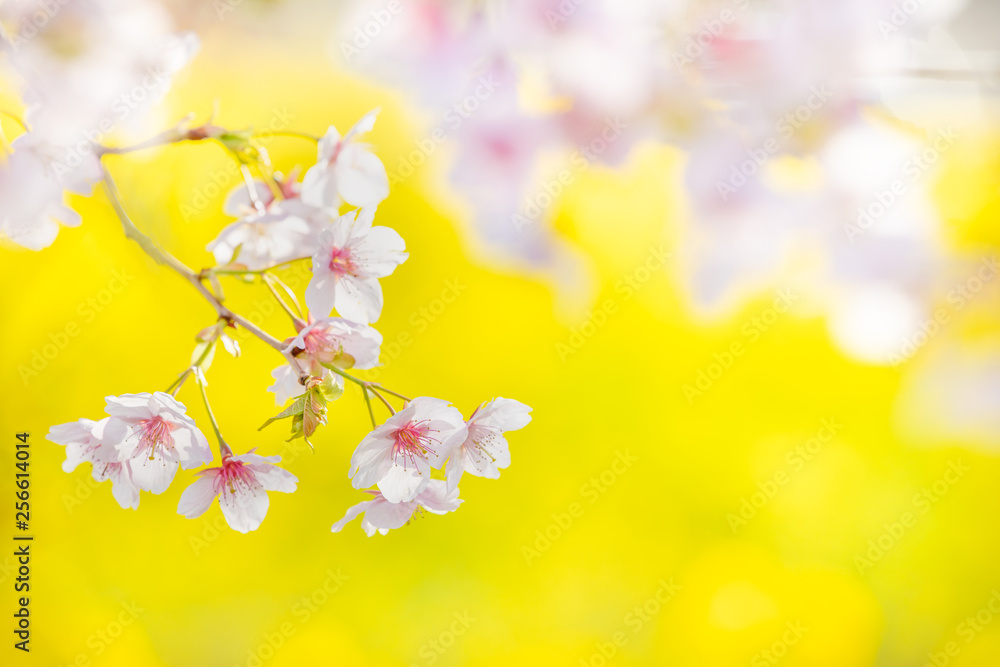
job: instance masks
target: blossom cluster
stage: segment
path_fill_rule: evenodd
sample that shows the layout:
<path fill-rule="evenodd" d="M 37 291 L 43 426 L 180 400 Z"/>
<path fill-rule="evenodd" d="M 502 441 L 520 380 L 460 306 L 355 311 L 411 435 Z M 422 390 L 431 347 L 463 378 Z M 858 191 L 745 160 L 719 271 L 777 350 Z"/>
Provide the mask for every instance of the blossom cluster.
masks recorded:
<path fill-rule="evenodd" d="M 209 122 L 194 127 L 189 119 L 151 139 L 132 145 L 110 146 L 105 135 L 124 136 L 130 130 L 117 122 L 139 124 L 198 46 L 192 34 L 173 34 L 158 4 L 120 0 L 96 0 L 85 5 L 55 5 L 60 11 L 40 22 L 31 2 L 6 2 L 0 10 L 5 61 L 23 80 L 24 117 L 5 111 L 24 131 L 7 145 L 6 158 L 0 165 L 0 236 L 30 250 L 42 250 L 55 240 L 59 224 L 78 225 L 82 220 L 64 201 L 67 191 L 88 196 L 101 181 L 127 235 L 157 262 L 184 276 L 216 311 L 217 321 L 199 332 L 190 363 L 165 390 L 106 397 L 105 416 L 52 426 L 46 438 L 66 447 L 65 471 L 89 462 L 96 482 L 111 481 L 113 498 L 124 508 L 138 509 L 141 492 L 165 493 L 180 470 L 198 469 L 195 480 L 180 495 L 177 513 L 192 519 L 205 513 L 216 497 L 228 525 L 242 533 L 258 529 L 267 514 L 270 491 L 294 493 L 299 479 L 278 465 L 281 456 L 264 456 L 253 449 L 237 455 L 226 441 L 209 401 L 206 376 L 218 345 L 240 357 L 240 347 L 227 332 L 241 326 L 273 348 L 283 359 L 269 388 L 282 411 L 259 427 L 290 418 L 292 438 L 310 439 L 328 420 L 329 406 L 343 395 L 348 381 L 362 391 L 373 428 L 351 456 L 349 474 L 353 487 L 375 496 L 353 507 L 332 528 L 338 532 L 348 520 L 364 512 L 362 527 L 370 535 L 401 527 L 417 512 L 447 513 L 460 505 L 458 485 L 464 473 L 495 479 L 511 460 L 504 433 L 528 425 L 530 408 L 514 399 L 498 398 L 482 403 L 467 419 L 447 401 L 429 397 L 412 398 L 351 373 L 378 367 L 383 336 L 373 327 L 384 309 L 381 282 L 409 258 L 403 238 L 392 228 L 375 224 L 378 207 L 391 192 L 386 168 L 363 137 L 374 128 L 378 110 L 370 111 L 343 135 L 332 125 L 323 136 L 288 133 L 316 143 L 317 161 L 301 175 L 274 172 L 268 154 L 252 130 L 229 130 Z M 227 196 L 222 210 L 233 219 L 207 247 L 216 265 L 194 272 L 145 233 L 129 217 L 106 163 L 114 156 L 167 144 L 212 141 L 236 161 L 246 182 Z M 266 287 L 289 317 L 292 334 L 278 339 L 227 307 L 220 280 L 229 277 Z M 189 379 L 197 385 L 218 444 L 217 461 L 208 440 L 177 397 Z M 309 263 L 312 276 L 301 298 L 280 279 L 280 269 L 298 262 Z M 82 47 L 56 63 L 65 39 L 79 39 Z M 382 424 L 376 419 L 372 398 L 390 413 Z M 104 109 L 121 110 L 120 118 L 102 118 Z"/>
<path fill-rule="evenodd" d="M 935 296 L 952 271 L 940 241 L 944 222 L 930 203 L 931 180 L 906 176 L 897 192 L 884 193 L 942 129 L 913 103 L 943 91 L 935 68 L 948 72 L 966 58 L 957 45 L 940 36 L 941 28 L 967 4 L 962 0 L 925 0 L 904 13 L 894 0 L 778 0 L 774 2 L 682 0 L 500 0 L 493 2 L 411 0 L 384 19 L 380 0 L 356 0 L 334 28 L 335 60 L 411 91 L 443 122 L 418 139 L 390 170 L 393 179 L 406 180 L 448 141 L 456 145 L 450 171 L 455 190 L 476 212 L 469 239 L 484 260 L 548 279 L 580 314 L 594 301 L 589 257 L 556 227 L 560 195 L 599 165 L 618 166 L 642 143 L 666 144 L 685 151 L 682 185 L 689 210 L 677 268 L 694 310 L 711 316 L 731 313 L 749 300 L 790 280 L 807 285 L 825 310 L 833 340 L 848 354 L 871 363 L 887 363 L 894 344 L 930 315 Z M 801 163 L 805 178 L 787 178 Z"/>

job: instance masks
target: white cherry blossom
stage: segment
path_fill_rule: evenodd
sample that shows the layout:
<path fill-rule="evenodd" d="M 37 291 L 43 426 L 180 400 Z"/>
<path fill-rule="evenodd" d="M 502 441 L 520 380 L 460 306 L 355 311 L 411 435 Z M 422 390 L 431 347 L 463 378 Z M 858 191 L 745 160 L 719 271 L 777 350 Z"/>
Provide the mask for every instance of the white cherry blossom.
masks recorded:
<path fill-rule="evenodd" d="M 389 181 L 384 165 L 369 149 L 368 145 L 358 142 L 358 138 L 372 129 L 379 110 L 375 109 L 365 115 L 342 137 L 332 125 L 319 142 L 317 163 L 304 174 L 302 189 L 303 200 L 312 205 L 320 207 L 339 208 L 342 200 L 352 206 L 359 207 L 376 206 L 389 195 Z"/>
<path fill-rule="evenodd" d="M 222 265 L 231 263 L 244 266 L 249 270 L 259 270 L 296 259 L 309 257 L 314 253 L 317 237 L 337 215 L 336 210 L 314 207 L 301 200 L 294 176 L 278 181 L 281 199 L 262 182 L 253 182 L 254 193 L 252 197 L 247 186 L 240 186 L 229 193 L 223 207 L 224 213 L 239 218 L 224 229 L 206 248 L 214 255 L 218 264 Z"/>
<path fill-rule="evenodd" d="M 496 479 L 500 476 L 499 469 L 510 466 L 510 454 L 508 444 L 503 434 L 507 431 L 518 430 L 525 427 L 531 420 L 530 407 L 516 400 L 499 397 L 480 406 L 468 420 L 468 434 L 466 439 L 452 454 L 447 463 L 446 472 L 449 490 L 456 488 L 464 472 L 481 477 Z"/>
<path fill-rule="evenodd" d="M 408 405 L 366 436 L 352 455 L 350 475 L 354 488 L 363 489 L 376 484 L 386 500 L 392 503 L 412 501 L 429 482 L 431 468 L 439 468 L 457 446 L 464 441 L 468 433 L 468 428 L 459 411 L 444 400 L 427 397 L 421 397 L 410 401 Z"/>
<path fill-rule="evenodd" d="M 398 265 L 406 260 L 405 243 L 396 231 L 388 227 L 372 225 L 375 213 L 375 208 L 365 208 L 339 217 L 321 233 L 312 263 L 313 276 L 305 292 L 305 299 L 310 312 L 319 317 L 327 317 L 335 308 L 339 315 L 349 320 L 362 324 L 369 324 L 378 320 L 383 306 L 383 296 L 379 278 L 389 276 Z"/>
<path fill-rule="evenodd" d="M 266 457 L 255 454 L 254 450 L 242 455 L 234 455 L 225 447 L 221 466 L 198 471 L 199 479 L 185 489 L 179 500 L 178 513 L 190 519 L 199 517 L 208 509 L 215 498 L 219 497 L 220 508 L 229 526 L 235 530 L 244 534 L 257 529 L 265 518 L 269 505 L 268 491 L 295 492 L 298 480 L 293 474 L 273 464 L 280 462 L 281 456 Z"/>
<path fill-rule="evenodd" d="M 117 462 L 117 451 L 112 447 L 101 444 L 104 429 L 110 418 L 106 418 L 96 422 L 88 419 L 52 426 L 45 438 L 66 447 L 66 458 L 61 467 L 67 473 L 74 471 L 80 463 L 88 462 L 92 463 L 92 475 L 96 482 L 112 481 L 112 495 L 122 508 L 138 509 L 140 499 L 140 490 L 132 479 L 129 462 Z"/>
<path fill-rule="evenodd" d="M 173 479 L 179 466 L 189 469 L 211 462 L 213 456 L 206 439 L 193 420 L 186 415 L 186 408 L 171 395 L 163 392 L 155 392 L 106 397 L 106 411 L 111 417 L 103 431 L 101 443 L 116 448 L 118 462 L 129 462 L 133 478 L 140 489 L 158 494 L 166 490 Z"/>
<path fill-rule="evenodd" d="M 344 370 L 355 368 L 360 370 L 371 369 L 378 365 L 382 335 L 369 325 L 360 325 L 338 317 L 332 317 L 313 321 L 301 330 L 297 336 L 289 340 L 286 353 L 293 355 L 299 364 L 299 370 L 286 363 L 271 372 L 276 383 L 267 389 L 275 394 L 276 404 L 282 405 L 290 399 L 302 394 L 305 390 L 299 381 L 300 369 L 322 379 L 328 372 L 325 365 L 331 365 Z M 333 380 L 342 388 L 344 380 L 339 376 L 334 376 Z"/>
<path fill-rule="evenodd" d="M 260 270 L 308 255 L 312 252 L 313 230 L 305 219 L 291 214 L 286 210 L 279 209 L 261 213 L 251 214 L 227 226 L 205 249 L 213 253 L 219 265 L 234 263 L 253 271 Z"/>
<path fill-rule="evenodd" d="M 457 510 L 460 504 L 465 501 L 458 499 L 459 491 L 456 487 L 449 491 L 443 480 L 433 480 L 411 501 L 395 503 L 390 502 L 378 491 L 366 491 L 374 496 L 373 500 L 363 501 L 348 509 L 344 517 L 332 526 L 332 532 L 340 532 L 347 523 L 364 512 L 361 527 L 370 538 L 377 532 L 385 536 L 391 529 L 399 528 L 408 523 L 416 511 L 423 510 L 440 515 Z"/>

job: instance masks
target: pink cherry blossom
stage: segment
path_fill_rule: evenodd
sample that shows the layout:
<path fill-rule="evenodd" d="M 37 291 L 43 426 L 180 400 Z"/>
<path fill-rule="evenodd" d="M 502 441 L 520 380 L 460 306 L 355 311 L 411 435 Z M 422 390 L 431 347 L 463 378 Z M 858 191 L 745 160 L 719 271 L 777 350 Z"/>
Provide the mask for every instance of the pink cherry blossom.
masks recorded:
<path fill-rule="evenodd" d="M 288 352 L 301 356 L 306 356 L 314 365 L 329 364 L 343 369 L 354 368 L 363 370 L 375 367 L 378 363 L 382 336 L 378 331 L 367 325 L 354 323 L 339 317 L 317 319 L 304 328 L 299 333 L 289 344 Z"/>
<path fill-rule="evenodd" d="M 338 317 L 332 317 L 313 321 L 301 330 L 295 338 L 289 339 L 286 352 L 295 357 L 301 369 L 316 377 L 322 377 L 327 373 L 326 364 L 345 370 L 352 368 L 362 370 L 374 368 L 378 365 L 382 335 L 369 325 L 360 325 Z M 300 370 L 285 363 L 271 372 L 276 383 L 267 389 L 275 393 L 276 403 L 281 406 L 289 399 L 302 394 L 304 389 L 299 380 Z M 343 386 L 343 377 L 337 376 L 333 379 L 338 385 Z"/>
<path fill-rule="evenodd" d="M 219 497 L 220 508 L 229 526 L 235 530 L 244 534 L 257 529 L 265 518 L 269 505 L 268 491 L 295 492 L 298 480 L 293 474 L 273 464 L 281 460 L 280 456 L 265 457 L 255 454 L 253 449 L 242 455 L 233 455 L 225 445 L 221 467 L 208 468 L 198 472 L 199 478 L 184 490 L 178 503 L 178 513 L 190 519 L 199 517 L 208 509 L 215 498 Z"/>
<path fill-rule="evenodd" d="M 412 500 L 407 502 L 391 503 L 378 491 L 366 491 L 374 496 L 373 500 L 364 501 L 348 509 L 344 517 L 332 526 L 332 532 L 340 532 L 345 525 L 364 512 L 361 527 L 370 538 L 377 532 L 385 536 L 389 530 L 401 527 L 409 522 L 415 512 L 422 510 L 441 515 L 455 510 L 465 501 L 458 499 L 459 492 L 456 487 L 449 492 L 443 480 L 433 480 Z"/>
<path fill-rule="evenodd" d="M 408 405 L 366 436 L 352 455 L 350 475 L 354 488 L 361 489 L 376 485 L 390 503 L 409 502 L 430 482 L 430 468 L 439 468 L 457 446 L 466 439 L 468 428 L 459 411 L 441 399 L 422 397 L 410 401 Z"/>
<path fill-rule="evenodd" d="M 397 266 L 407 259 L 404 241 L 395 230 L 382 226 L 372 227 L 375 208 L 365 208 L 339 217 L 321 233 L 312 264 L 313 276 L 305 292 L 306 304 L 315 316 L 326 317 L 336 308 L 339 315 L 354 322 L 368 324 L 378 320 L 383 306 L 382 290 L 378 279 L 390 275 Z"/>
<path fill-rule="evenodd" d="M 206 439 L 193 420 L 186 415 L 186 408 L 171 395 L 163 392 L 108 396 L 106 411 L 111 417 L 105 426 L 100 443 L 116 448 L 118 462 L 129 462 L 133 479 L 140 489 L 158 494 L 166 490 L 175 476 L 178 466 L 188 469 L 210 462 L 213 456 Z"/>
<path fill-rule="evenodd" d="M 378 108 L 365 115 L 342 138 L 335 127 L 331 126 L 319 142 L 317 163 L 304 174 L 302 189 L 302 199 L 316 207 L 339 208 L 342 200 L 352 206 L 359 207 L 376 206 L 389 195 L 389 181 L 384 165 L 369 149 L 367 145 L 357 142 L 358 138 L 373 128 L 378 111 Z"/>
<path fill-rule="evenodd" d="M 68 473 L 73 471 L 80 463 L 88 462 L 92 463 L 92 475 L 96 482 L 112 481 L 112 495 L 122 508 L 138 509 L 141 491 L 132 479 L 129 462 L 116 462 L 117 453 L 114 448 L 101 444 L 104 429 L 111 418 L 105 418 L 97 422 L 88 419 L 52 426 L 45 438 L 66 447 L 66 459 L 61 467 Z"/>
<path fill-rule="evenodd" d="M 468 421 L 468 434 L 465 440 L 452 454 L 447 463 L 446 472 L 449 490 L 456 488 L 464 471 L 476 476 L 492 479 L 498 479 L 500 475 L 499 469 L 508 467 L 510 463 L 510 454 L 508 444 L 503 434 L 507 431 L 518 430 L 526 426 L 531 420 L 530 407 L 518 401 L 501 397 L 480 406 Z"/>

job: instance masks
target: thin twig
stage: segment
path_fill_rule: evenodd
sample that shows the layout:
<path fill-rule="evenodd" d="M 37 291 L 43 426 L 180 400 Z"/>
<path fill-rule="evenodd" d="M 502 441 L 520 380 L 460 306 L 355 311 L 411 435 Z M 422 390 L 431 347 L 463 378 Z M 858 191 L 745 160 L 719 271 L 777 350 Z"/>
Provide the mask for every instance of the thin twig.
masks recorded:
<path fill-rule="evenodd" d="M 126 237 L 134 241 L 154 260 L 169 267 L 189 281 L 195 288 L 215 309 L 219 317 L 240 325 L 269 345 L 280 352 L 286 347 L 282 342 L 262 330 L 242 316 L 228 309 L 202 282 L 202 278 L 181 262 L 156 244 L 153 239 L 141 232 L 129 218 L 113 180 L 105 165 L 100 163 L 106 189 L 113 207 L 121 222 Z"/>

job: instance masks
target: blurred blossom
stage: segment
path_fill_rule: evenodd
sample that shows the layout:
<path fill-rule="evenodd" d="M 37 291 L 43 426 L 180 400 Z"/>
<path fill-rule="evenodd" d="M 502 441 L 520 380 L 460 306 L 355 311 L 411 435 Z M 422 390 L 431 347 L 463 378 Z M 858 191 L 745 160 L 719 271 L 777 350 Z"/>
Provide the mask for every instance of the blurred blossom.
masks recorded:
<path fill-rule="evenodd" d="M 0 4 L 0 66 L 19 86 L 26 109 L 22 123 L 28 131 L 14 145 L 3 171 L 17 172 L 16 184 L 6 174 L 0 182 L 0 232 L 15 243 L 36 251 L 52 244 L 58 231 L 54 220 L 73 226 L 79 222 L 63 208 L 61 190 L 87 195 L 101 176 L 95 155 L 108 136 L 127 130 L 149 130 L 142 122 L 151 107 L 167 93 L 173 76 L 193 58 L 200 42 L 191 33 L 174 33 L 170 16 L 160 4 L 145 0 L 98 0 L 42 4 L 29 0 L 12 0 Z"/>
<path fill-rule="evenodd" d="M 61 225 L 72 227 L 80 226 L 81 220 L 79 214 L 67 206 L 63 188 L 79 191 L 90 188 L 87 180 L 77 177 L 70 183 L 63 184 L 53 162 L 46 156 L 49 146 L 38 143 L 32 134 L 24 134 L 12 143 L 13 152 L 0 165 L 0 233 L 14 243 L 32 250 L 41 250 L 53 244 Z M 96 159 L 92 167 L 97 168 Z"/>
<path fill-rule="evenodd" d="M 472 219 L 466 226 L 477 255 L 498 266 L 545 277 L 578 294 L 588 280 L 576 277 L 588 264 L 570 261 L 573 244 L 551 228 L 552 206 L 530 220 L 522 213 L 544 180 L 539 168 L 551 153 L 567 154 L 601 136 L 609 120 L 623 128 L 597 152 L 585 152 L 587 159 L 617 165 L 640 140 L 679 145 L 688 153 L 686 182 L 692 211 L 684 264 L 695 305 L 704 312 L 726 313 L 787 276 L 788 263 L 808 252 L 825 256 L 818 271 L 809 266 L 807 282 L 830 302 L 831 331 L 846 353 L 873 363 L 886 363 L 885 345 L 910 325 L 896 319 L 884 329 L 863 315 L 865 331 L 854 329 L 860 303 L 853 295 L 870 289 L 893 298 L 907 313 L 923 313 L 944 260 L 939 219 L 927 195 L 933 178 L 916 178 L 873 225 L 863 210 L 900 176 L 909 155 L 922 148 L 913 133 L 867 117 L 896 82 L 926 80 L 928 70 L 967 62 L 938 26 L 964 9 L 959 0 L 902 4 L 888 0 L 725 2 L 671 0 L 560 2 L 553 0 L 513 0 L 489 3 L 405 2 L 379 19 L 377 4 L 361 2 L 344 23 L 341 59 L 350 66 L 412 89 L 426 106 L 443 108 L 483 72 L 500 82 L 498 89 L 455 128 L 457 148 L 450 172 L 453 189 L 472 204 Z M 810 187 L 783 187 L 775 173 L 789 158 L 817 172 Z M 844 234 L 860 210 L 865 226 L 858 235 Z M 911 120 L 906 100 L 883 108 Z M 862 350 L 854 341 L 869 335 L 884 342 Z M 942 49 L 916 49 L 929 38 Z M 526 98 L 526 81 L 542 81 Z"/>
<path fill-rule="evenodd" d="M 301 199 L 305 202 L 316 207 L 338 209 L 342 201 L 354 207 L 376 206 L 388 196 L 389 186 L 385 168 L 380 160 L 363 144 L 359 142 L 360 137 L 373 129 L 378 110 L 374 110 L 363 117 L 342 137 L 332 125 L 319 141 L 317 163 L 306 172 L 303 179 Z"/>
<path fill-rule="evenodd" d="M 955 442 L 994 449 L 1000 444 L 1000 340 L 984 340 L 974 343 L 946 342 L 924 356 L 907 379 L 897 401 L 895 420 L 898 428 L 908 439 L 926 446 L 946 446 Z"/>

